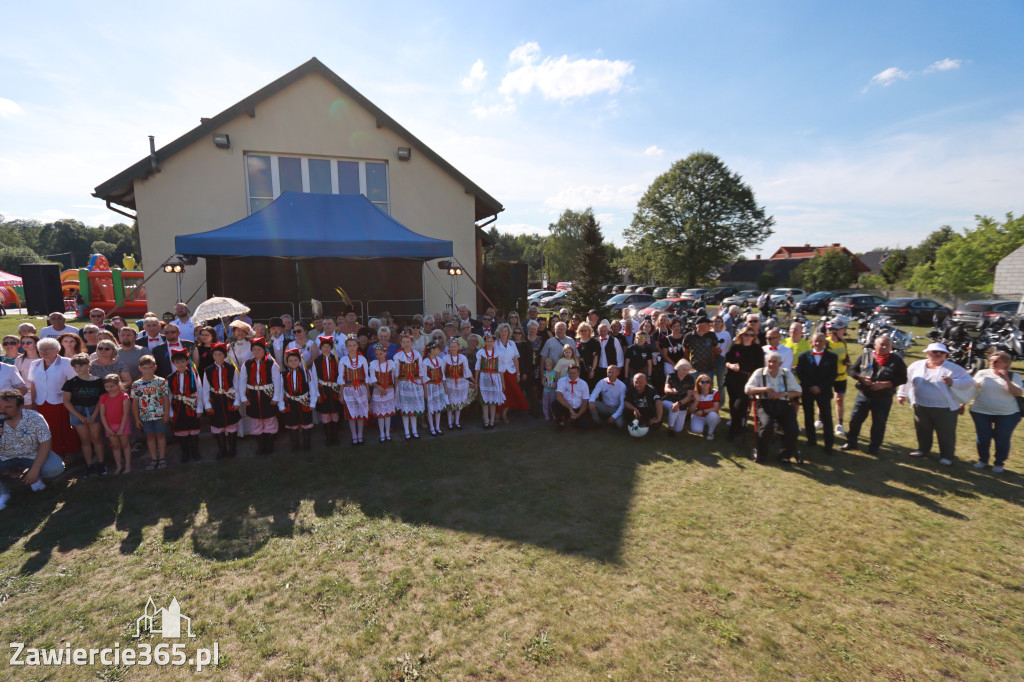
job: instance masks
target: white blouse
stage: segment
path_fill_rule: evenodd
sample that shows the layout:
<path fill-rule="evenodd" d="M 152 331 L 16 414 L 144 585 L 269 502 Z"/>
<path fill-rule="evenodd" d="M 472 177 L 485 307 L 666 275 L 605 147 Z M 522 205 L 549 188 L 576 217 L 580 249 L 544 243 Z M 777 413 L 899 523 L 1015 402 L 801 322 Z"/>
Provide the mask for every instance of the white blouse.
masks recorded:
<path fill-rule="evenodd" d="M 70 363 L 70 359 L 58 356 L 50 366 L 45 369 L 41 358 L 32 362 L 29 372 L 29 380 L 33 387 L 33 399 L 35 404 L 63 404 L 63 386 L 65 382 L 77 375 Z"/>
<path fill-rule="evenodd" d="M 494 345 L 494 351 L 499 360 L 498 367 L 500 372 L 507 372 L 516 373 L 516 368 L 514 360 L 520 357 L 516 344 L 510 340 L 504 346 L 500 340 L 497 340 Z"/>

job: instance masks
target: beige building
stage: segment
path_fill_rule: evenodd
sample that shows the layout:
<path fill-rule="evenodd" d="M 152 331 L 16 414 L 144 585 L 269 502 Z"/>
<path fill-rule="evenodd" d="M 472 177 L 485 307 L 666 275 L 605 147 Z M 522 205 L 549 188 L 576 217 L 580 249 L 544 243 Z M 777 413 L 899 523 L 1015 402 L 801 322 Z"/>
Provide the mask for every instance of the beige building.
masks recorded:
<path fill-rule="evenodd" d="M 244 219 L 271 203 L 285 191 L 340 195 L 361 193 L 383 212 L 418 235 L 451 242 L 453 257 L 467 274 L 456 279 L 455 303 L 476 306 L 476 291 L 468 276 L 476 280 L 479 266 L 478 227 L 493 221 L 504 207 L 320 62 L 313 59 L 197 127 L 97 187 L 93 193 L 115 211 L 138 218 L 144 268 L 148 277 L 176 254 L 176 237 L 212 231 Z M 202 256 L 183 274 L 182 294 L 193 306 L 211 295 L 230 295 L 252 304 L 254 316 L 263 317 L 290 311 L 308 317 L 311 296 L 326 302 L 325 309 L 331 313 L 334 288 L 341 285 L 368 316 L 387 309 L 397 314 L 442 310 L 449 302 L 452 279 L 437 267 L 438 259 L 408 258 L 375 261 L 347 258 L 338 252 L 326 257 L 275 258 L 272 244 L 269 253 L 237 255 L 180 254 Z M 150 310 L 171 310 L 176 296 L 175 276 L 159 272 L 146 284 Z M 337 227 L 352 232 L 369 228 L 351 224 Z M 302 225 L 291 225 L 292 234 L 303 231 Z"/>

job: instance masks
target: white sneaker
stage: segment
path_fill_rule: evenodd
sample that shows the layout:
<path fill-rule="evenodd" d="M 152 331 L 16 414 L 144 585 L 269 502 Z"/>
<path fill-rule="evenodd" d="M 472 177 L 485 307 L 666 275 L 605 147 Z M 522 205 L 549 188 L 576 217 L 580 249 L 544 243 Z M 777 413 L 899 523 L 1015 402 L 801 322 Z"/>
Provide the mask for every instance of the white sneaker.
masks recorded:
<path fill-rule="evenodd" d="M 994 473 L 1002 473 L 1006 470 L 1001 466 L 995 466 L 990 470 Z"/>
<path fill-rule="evenodd" d="M 834 431 L 835 435 L 840 436 L 845 436 L 846 432 L 842 424 L 837 424 Z"/>
<path fill-rule="evenodd" d="M 974 463 L 973 467 L 976 469 L 983 469 L 987 466 L 984 462 L 978 461 Z"/>
<path fill-rule="evenodd" d="M 939 460 L 940 465 L 949 466 L 953 464 L 953 461 L 947 458 L 943 458 Z"/>
<path fill-rule="evenodd" d="M 909 456 L 914 457 L 923 457 L 924 455 L 923 451 L 918 450 L 914 450 L 909 453 Z"/>
<path fill-rule="evenodd" d="M 823 422 L 819 420 L 814 421 L 814 426 L 815 430 L 822 430 L 824 427 Z"/>
<path fill-rule="evenodd" d="M 10 499 L 11 495 L 8 493 L 0 494 L 0 510 L 5 509 L 7 503 Z"/>
<path fill-rule="evenodd" d="M 46 486 L 40 478 L 34 483 L 30 485 L 30 489 L 35 492 L 45 490 Z"/>
<path fill-rule="evenodd" d="M 714 440 L 714 433 L 710 433 L 706 436 L 706 440 L 710 441 Z"/>

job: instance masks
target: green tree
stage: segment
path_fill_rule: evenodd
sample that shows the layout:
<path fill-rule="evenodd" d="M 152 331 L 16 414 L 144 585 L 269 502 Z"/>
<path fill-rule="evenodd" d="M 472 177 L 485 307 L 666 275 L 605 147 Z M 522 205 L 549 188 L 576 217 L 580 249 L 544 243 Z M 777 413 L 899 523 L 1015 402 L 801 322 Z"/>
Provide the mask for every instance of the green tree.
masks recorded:
<path fill-rule="evenodd" d="M 702 151 L 676 162 L 667 172 L 656 178 L 641 199 L 631 225 L 625 232 L 626 239 L 636 252 L 649 258 L 654 276 L 662 281 L 674 280 L 692 286 L 710 276 L 713 271 L 734 259 L 744 250 L 762 242 L 772 234 L 773 218 L 766 215 L 763 207 L 757 206 L 753 191 L 715 155 Z"/>
<path fill-rule="evenodd" d="M 24 263 L 34 263 L 45 262 L 45 259 L 40 258 L 36 252 L 25 246 L 5 246 L 0 248 L 0 269 L 15 275 L 21 276 L 21 265 Z"/>
<path fill-rule="evenodd" d="M 549 225 L 551 234 L 546 240 L 543 251 L 545 261 L 544 265 L 550 282 L 569 281 L 573 276 L 580 251 L 584 246 L 583 233 L 589 219 L 593 217 L 593 209 L 589 208 L 582 212 L 566 209 L 560 216 L 557 222 Z"/>
<path fill-rule="evenodd" d="M 608 252 L 599 225 L 589 208 L 586 222 L 582 231 L 583 245 L 578 254 L 572 279 L 576 282 L 567 297 L 568 308 L 573 311 L 583 314 L 592 309 L 596 309 L 603 318 L 607 312 L 605 304 L 608 297 L 599 291 L 600 287 L 607 282 L 609 267 Z"/>
<path fill-rule="evenodd" d="M 757 286 L 760 290 L 765 291 L 775 288 L 778 282 L 773 266 L 768 265 L 757 278 Z"/>
<path fill-rule="evenodd" d="M 845 288 L 856 282 L 857 273 L 851 258 L 838 249 L 832 249 L 818 256 L 809 259 L 797 267 L 790 276 L 790 281 L 809 291 L 830 290 Z"/>
<path fill-rule="evenodd" d="M 889 252 L 881 266 L 880 274 L 887 284 L 892 285 L 901 279 L 907 266 L 908 260 L 908 249 L 898 249 Z"/>
<path fill-rule="evenodd" d="M 954 292 L 992 292 L 995 266 L 1004 257 L 1024 244 L 1024 216 L 1016 219 L 1010 212 L 1002 224 L 988 216 L 976 216 L 976 229 L 965 228 L 962 234 L 956 234 L 935 251 L 934 262 L 922 262 L 915 267 L 908 283 L 910 289 L 931 293 Z"/>
<path fill-rule="evenodd" d="M 106 257 L 108 262 L 111 267 L 115 267 L 121 262 L 121 255 L 117 253 L 117 245 L 107 241 L 97 240 L 92 243 L 90 247 L 90 252 L 102 254 Z"/>

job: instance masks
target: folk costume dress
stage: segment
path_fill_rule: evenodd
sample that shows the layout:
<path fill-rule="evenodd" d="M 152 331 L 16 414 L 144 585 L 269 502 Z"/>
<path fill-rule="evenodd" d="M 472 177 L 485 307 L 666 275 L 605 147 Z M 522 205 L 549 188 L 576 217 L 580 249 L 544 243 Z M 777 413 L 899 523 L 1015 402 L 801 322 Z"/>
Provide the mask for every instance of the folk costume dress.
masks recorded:
<path fill-rule="evenodd" d="M 350 420 L 366 420 L 369 415 L 369 400 L 367 383 L 369 371 L 368 364 L 364 356 L 358 353 L 354 358 L 346 354 L 341 360 L 341 365 L 343 372 L 344 387 L 342 392 L 345 408 L 346 418 Z"/>
<path fill-rule="evenodd" d="M 529 405 L 520 387 L 516 370 L 515 359 L 520 358 L 520 354 L 517 345 L 511 341 L 504 343 L 500 339 L 495 341 L 494 350 L 499 359 L 499 370 L 502 374 L 504 399 L 503 409 L 529 410 Z"/>
<path fill-rule="evenodd" d="M 278 433 L 278 404 L 281 399 L 282 384 L 280 367 L 268 353 L 261 361 L 251 358 L 244 363 L 243 375 L 245 384 L 244 389 L 245 398 L 249 403 L 246 407 L 246 414 L 250 421 L 252 435 L 273 434 Z"/>
<path fill-rule="evenodd" d="M 397 410 L 405 416 L 420 416 L 424 414 L 425 410 L 424 392 L 421 382 L 422 368 L 421 370 L 422 358 L 419 352 L 401 350 L 394 356 L 394 376 L 396 380 L 397 402 Z"/>
<path fill-rule="evenodd" d="M 445 371 L 444 366 L 440 358 L 428 358 L 423 361 L 421 378 L 424 383 L 426 398 L 426 408 L 429 415 L 442 412 L 448 408 L 448 402 L 444 378 Z"/>
<path fill-rule="evenodd" d="M 202 384 L 198 374 L 190 363 L 184 372 L 176 370 L 167 378 L 170 391 L 170 406 L 171 428 L 175 436 L 199 435 L 200 430 L 200 420 L 199 415 L 205 411 L 205 405 L 203 398 Z"/>
<path fill-rule="evenodd" d="M 300 366 L 298 369 L 286 369 L 282 375 L 283 386 L 282 401 L 279 407 L 283 412 L 283 421 L 287 429 L 311 429 L 313 425 L 313 406 L 317 404 L 319 394 L 316 383 L 306 368 Z"/>
<path fill-rule="evenodd" d="M 505 401 L 505 396 L 503 388 L 503 377 L 499 368 L 500 360 L 497 354 L 493 349 L 489 351 L 485 349 L 478 353 L 476 361 L 476 370 L 480 372 L 478 389 L 483 403 L 501 406 Z"/>
<path fill-rule="evenodd" d="M 220 365 L 214 364 L 207 368 L 203 383 L 203 403 L 206 407 L 206 412 L 210 414 L 211 431 L 215 434 L 223 432 L 236 433 L 241 416 L 239 410 L 241 402 L 236 384 L 237 374 L 233 365 L 226 362 Z"/>
<path fill-rule="evenodd" d="M 318 400 L 316 404 L 316 410 L 322 414 L 336 414 L 342 411 L 341 388 L 339 382 L 340 364 L 333 352 L 322 354 L 313 362 L 318 388 Z"/>
<path fill-rule="evenodd" d="M 472 371 L 466 357 L 460 353 L 456 357 L 447 352 L 441 359 L 443 365 L 448 404 L 450 409 L 459 410 L 465 407 L 469 402 L 469 382 L 468 378 L 472 376 Z"/>
<path fill-rule="evenodd" d="M 396 404 L 394 370 L 396 363 L 392 360 L 385 359 L 382 363 L 375 359 L 369 363 L 368 382 L 377 384 L 373 391 L 370 403 L 370 414 L 375 417 L 380 418 L 390 417 L 396 413 Z"/>

